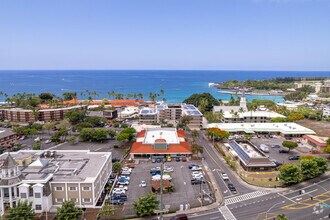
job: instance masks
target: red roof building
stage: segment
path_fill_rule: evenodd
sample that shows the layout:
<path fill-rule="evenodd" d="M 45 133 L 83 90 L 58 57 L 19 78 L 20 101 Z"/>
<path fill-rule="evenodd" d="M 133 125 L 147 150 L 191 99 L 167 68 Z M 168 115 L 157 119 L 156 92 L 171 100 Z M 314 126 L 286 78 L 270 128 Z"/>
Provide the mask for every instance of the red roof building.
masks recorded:
<path fill-rule="evenodd" d="M 171 156 L 176 157 L 185 156 L 189 156 L 192 154 L 190 144 L 185 140 L 186 136 L 184 130 L 178 130 L 175 128 L 150 128 L 146 130 L 143 130 L 136 135 L 136 142 L 132 146 L 130 153 L 132 157 L 160 157 Z"/>

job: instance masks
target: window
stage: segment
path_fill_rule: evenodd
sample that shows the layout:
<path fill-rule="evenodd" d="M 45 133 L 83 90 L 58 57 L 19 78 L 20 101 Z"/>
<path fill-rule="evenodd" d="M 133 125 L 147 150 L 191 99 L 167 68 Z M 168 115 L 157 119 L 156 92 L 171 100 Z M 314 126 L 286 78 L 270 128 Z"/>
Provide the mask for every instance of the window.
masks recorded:
<path fill-rule="evenodd" d="M 91 201 L 91 199 L 89 198 L 83 198 L 83 202 L 86 203 L 90 203 Z"/>
<path fill-rule="evenodd" d="M 90 191 L 91 189 L 91 187 L 83 187 L 83 191 Z"/>
<path fill-rule="evenodd" d="M 57 198 L 56 197 L 55 202 L 59 203 L 63 202 L 63 198 Z"/>
<path fill-rule="evenodd" d="M 69 191 L 77 191 L 77 187 L 69 187 Z"/>
<path fill-rule="evenodd" d="M 37 198 L 41 198 L 41 193 L 35 193 L 35 196 L 33 197 Z"/>
<path fill-rule="evenodd" d="M 42 210 L 42 206 L 40 205 L 35 205 L 35 210 Z"/>
<path fill-rule="evenodd" d="M 23 198 L 27 198 L 27 194 L 25 193 L 20 193 L 20 197 Z"/>
<path fill-rule="evenodd" d="M 55 187 L 55 191 L 63 191 L 63 187 Z"/>

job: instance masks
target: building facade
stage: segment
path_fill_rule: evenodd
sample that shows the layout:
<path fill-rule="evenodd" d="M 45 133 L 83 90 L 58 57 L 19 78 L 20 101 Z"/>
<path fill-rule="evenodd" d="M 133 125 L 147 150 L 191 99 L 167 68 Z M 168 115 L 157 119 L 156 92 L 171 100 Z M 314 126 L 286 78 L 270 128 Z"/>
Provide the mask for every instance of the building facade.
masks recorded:
<path fill-rule="evenodd" d="M 76 105 L 78 106 L 73 106 L 69 107 L 52 109 L 43 109 L 34 111 L 26 109 L 16 108 L 6 109 L 2 109 L 2 114 L 3 120 L 7 120 L 11 122 L 32 123 L 36 121 L 48 122 L 51 121 L 59 121 L 64 119 L 64 114 L 72 110 L 83 110 L 87 109 L 87 105 Z"/>
<path fill-rule="evenodd" d="M 96 208 L 102 204 L 104 193 L 104 188 L 109 178 L 112 171 L 111 152 L 68 151 L 64 150 L 54 152 L 46 151 L 21 151 L 10 153 L 5 153 L 0 156 L 0 170 L 1 168 L 0 185 L 1 190 L 0 211 L 2 216 L 9 207 L 13 207 L 18 200 L 27 201 L 31 202 L 36 213 L 56 211 L 56 207 L 59 207 L 65 200 L 73 200 L 76 206 L 83 208 Z"/>
<path fill-rule="evenodd" d="M 15 132 L 14 132 L 10 129 L 0 128 L 0 150 L 3 150 L 9 147 L 12 147 L 13 145 L 16 141 L 18 137 L 17 136 Z"/>

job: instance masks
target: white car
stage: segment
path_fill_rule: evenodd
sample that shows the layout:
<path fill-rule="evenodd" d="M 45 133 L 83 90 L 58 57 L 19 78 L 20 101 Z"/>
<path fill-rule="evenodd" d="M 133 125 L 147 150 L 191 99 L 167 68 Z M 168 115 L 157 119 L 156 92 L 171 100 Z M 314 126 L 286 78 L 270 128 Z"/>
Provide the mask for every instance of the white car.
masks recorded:
<path fill-rule="evenodd" d="M 122 170 L 126 170 L 132 172 L 132 168 L 127 167 L 123 167 Z"/>
<path fill-rule="evenodd" d="M 190 174 L 192 175 L 201 175 L 203 173 L 199 171 L 195 171 Z"/>
<path fill-rule="evenodd" d="M 112 192 L 114 194 L 124 194 L 127 192 L 123 189 L 117 188 L 114 188 Z"/>
<path fill-rule="evenodd" d="M 128 190 L 128 187 L 123 185 L 118 185 L 117 188 L 122 189 L 126 191 Z"/>
<path fill-rule="evenodd" d="M 165 167 L 164 172 L 174 172 L 174 168 L 172 167 Z"/>
<path fill-rule="evenodd" d="M 223 180 L 229 180 L 229 178 L 227 174 L 226 173 L 222 173 L 222 176 Z"/>
<path fill-rule="evenodd" d="M 160 171 L 162 169 L 159 167 L 153 167 L 153 169 L 152 167 L 150 171 Z"/>
<path fill-rule="evenodd" d="M 45 144 L 48 144 L 52 142 L 51 140 L 47 140 L 46 139 Z"/>
<path fill-rule="evenodd" d="M 146 187 L 147 186 L 145 181 L 142 180 L 139 185 L 139 187 Z"/>
<path fill-rule="evenodd" d="M 198 171 L 202 170 L 202 168 L 198 166 L 194 166 L 194 168 L 193 166 L 191 170 L 194 171 Z"/>
<path fill-rule="evenodd" d="M 172 177 L 169 175 L 163 175 L 162 178 L 164 180 L 172 180 Z M 154 175 L 156 176 L 152 176 L 152 180 L 160 180 L 161 179 L 161 175 Z"/>
<path fill-rule="evenodd" d="M 130 175 L 131 173 L 132 172 L 126 171 L 125 170 L 120 173 L 123 175 Z"/>

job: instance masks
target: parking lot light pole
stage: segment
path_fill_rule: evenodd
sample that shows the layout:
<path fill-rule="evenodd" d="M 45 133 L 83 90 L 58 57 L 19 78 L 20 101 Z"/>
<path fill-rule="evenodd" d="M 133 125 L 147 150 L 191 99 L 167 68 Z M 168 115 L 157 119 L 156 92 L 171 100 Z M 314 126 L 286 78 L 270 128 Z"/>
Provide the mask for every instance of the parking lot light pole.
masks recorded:
<path fill-rule="evenodd" d="M 268 216 L 268 214 L 272 208 L 273 208 L 278 205 L 283 204 L 286 202 L 284 201 L 277 203 L 270 207 L 266 213 L 266 220 Z"/>

